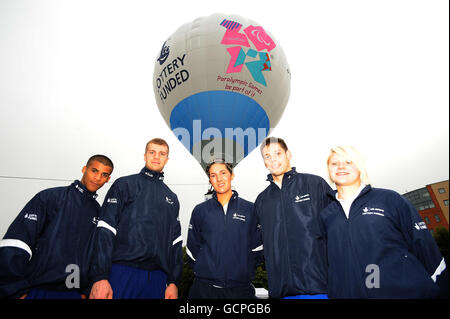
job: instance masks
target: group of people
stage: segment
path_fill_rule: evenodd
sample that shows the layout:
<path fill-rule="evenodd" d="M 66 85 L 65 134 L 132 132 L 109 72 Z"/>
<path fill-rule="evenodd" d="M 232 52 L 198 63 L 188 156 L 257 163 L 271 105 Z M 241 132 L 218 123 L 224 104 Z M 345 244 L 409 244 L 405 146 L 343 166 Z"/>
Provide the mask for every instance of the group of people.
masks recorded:
<path fill-rule="evenodd" d="M 221 158 L 214 158 L 205 169 L 213 190 L 212 197 L 197 205 L 192 211 L 187 238 L 186 251 L 194 273 L 194 280 L 189 291 L 189 299 L 255 298 L 255 289 L 252 284 L 256 266 L 264 259 L 268 277 L 268 289 L 270 298 L 322 299 L 333 298 L 429 298 L 448 297 L 448 274 L 445 262 L 434 240 L 411 203 L 394 191 L 371 187 L 363 158 L 356 149 L 346 146 L 332 148 L 327 160 L 329 179 L 337 187 L 334 191 L 322 177 L 298 172 L 291 165 L 292 154 L 283 139 L 270 137 L 263 141 L 260 149 L 270 184 L 253 203 L 242 198 L 232 187 L 233 167 Z M 0 244 L 0 298 L 89 298 L 93 299 L 130 298 L 177 299 L 183 268 L 181 227 L 179 219 L 179 200 L 164 182 L 163 170 L 169 159 L 169 146 L 163 139 L 155 138 L 147 143 L 144 156 L 145 166 L 138 174 L 118 178 L 110 187 L 100 208 L 95 193 L 109 180 L 113 170 L 113 162 L 104 155 L 93 155 L 82 169 L 82 178 L 68 186 L 43 190 L 29 201 L 10 226 Z"/>

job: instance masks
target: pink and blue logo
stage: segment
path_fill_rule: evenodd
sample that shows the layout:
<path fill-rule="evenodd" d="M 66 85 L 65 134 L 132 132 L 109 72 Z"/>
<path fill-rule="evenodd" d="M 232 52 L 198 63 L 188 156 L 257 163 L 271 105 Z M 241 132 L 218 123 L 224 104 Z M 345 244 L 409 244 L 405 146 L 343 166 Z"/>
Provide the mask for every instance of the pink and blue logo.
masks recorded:
<path fill-rule="evenodd" d="M 228 45 L 237 45 L 227 48 L 227 52 L 230 54 L 230 61 L 227 69 L 227 73 L 240 73 L 245 65 L 255 81 L 267 87 L 267 84 L 263 72 L 271 70 L 271 65 L 269 55 L 268 53 L 276 47 L 276 44 L 261 26 L 249 26 L 242 31 L 245 33 L 240 33 L 243 24 L 227 19 L 225 19 L 219 24 L 227 29 L 222 39 L 221 44 Z M 259 57 L 259 60 L 257 60 L 246 62 L 247 57 L 255 58 Z M 256 49 L 256 50 L 251 48 L 250 41 Z M 246 52 L 243 47 L 247 48 Z"/>

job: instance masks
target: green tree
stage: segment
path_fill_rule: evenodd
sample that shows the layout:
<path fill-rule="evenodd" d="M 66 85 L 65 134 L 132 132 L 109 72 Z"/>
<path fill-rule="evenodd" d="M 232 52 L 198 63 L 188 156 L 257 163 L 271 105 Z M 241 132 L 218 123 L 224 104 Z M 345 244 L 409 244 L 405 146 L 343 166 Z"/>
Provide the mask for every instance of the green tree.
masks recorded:
<path fill-rule="evenodd" d="M 265 266 L 265 262 L 264 262 L 259 265 L 258 266 L 255 271 L 255 277 L 252 283 L 257 288 L 263 288 L 268 289 L 267 270 L 266 272 Z"/>

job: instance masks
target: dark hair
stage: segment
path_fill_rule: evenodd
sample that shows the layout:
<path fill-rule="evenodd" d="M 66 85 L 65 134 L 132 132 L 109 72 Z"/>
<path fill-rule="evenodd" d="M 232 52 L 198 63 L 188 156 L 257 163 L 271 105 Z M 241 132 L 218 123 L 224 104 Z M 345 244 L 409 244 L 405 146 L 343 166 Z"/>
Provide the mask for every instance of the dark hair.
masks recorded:
<path fill-rule="evenodd" d="M 167 147 L 169 154 L 169 146 L 167 142 L 164 139 L 160 138 L 154 138 L 147 142 L 145 149 L 145 152 L 147 152 L 148 145 L 150 144 L 163 145 Z"/>
<path fill-rule="evenodd" d="M 114 168 L 114 166 L 112 161 L 107 156 L 99 154 L 98 154 L 90 157 L 86 164 L 87 168 L 91 163 L 93 161 L 97 161 L 101 163 L 106 166 L 110 166 L 113 170 Z"/>
<path fill-rule="evenodd" d="M 272 137 L 267 137 L 262 143 L 260 147 L 260 153 L 263 154 L 263 148 L 273 143 L 278 143 L 285 152 L 288 150 L 287 144 L 285 142 L 282 138 Z"/>
<path fill-rule="evenodd" d="M 229 163 L 222 159 L 216 159 L 212 161 L 206 166 L 206 167 L 205 171 L 209 178 L 209 171 L 212 166 L 212 165 L 217 164 L 225 164 L 225 165 L 227 169 L 230 173 L 231 174 L 233 174 L 233 165 Z"/>

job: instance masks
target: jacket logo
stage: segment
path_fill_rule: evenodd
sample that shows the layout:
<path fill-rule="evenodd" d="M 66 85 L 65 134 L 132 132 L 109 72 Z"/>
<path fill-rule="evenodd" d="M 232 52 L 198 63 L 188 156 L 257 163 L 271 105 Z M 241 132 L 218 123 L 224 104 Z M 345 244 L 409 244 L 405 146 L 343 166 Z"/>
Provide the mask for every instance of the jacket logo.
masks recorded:
<path fill-rule="evenodd" d="M 306 194 L 304 195 L 297 195 L 295 198 L 295 203 L 297 203 L 310 200 L 311 198 L 310 199 L 310 194 Z"/>
<path fill-rule="evenodd" d="M 153 174 L 148 172 L 144 172 L 144 174 L 152 178 L 155 176 Z M 159 180 L 164 180 L 164 177 L 163 176 L 159 176 L 158 179 Z"/>
<path fill-rule="evenodd" d="M 426 229 L 427 229 L 427 227 L 425 223 L 426 222 L 418 222 L 420 223 L 415 223 L 415 226 L 414 226 L 417 230 Z"/>
<path fill-rule="evenodd" d="M 384 214 L 384 210 L 380 208 L 375 208 L 365 207 L 363 210 L 362 216 L 363 215 L 372 215 L 385 216 Z"/>
<path fill-rule="evenodd" d="M 108 198 L 107 201 L 107 203 L 115 204 L 119 203 L 118 202 L 117 198 Z"/>
<path fill-rule="evenodd" d="M 84 190 L 80 187 L 77 185 L 75 185 L 75 187 L 79 192 L 84 193 Z"/>
<path fill-rule="evenodd" d="M 37 221 L 37 214 L 28 213 L 26 214 L 25 214 L 24 218 L 27 219 L 35 221 Z"/>
<path fill-rule="evenodd" d="M 232 218 L 238 220 L 245 222 L 246 221 L 246 217 L 247 216 L 243 215 L 237 213 L 233 213 Z"/>
<path fill-rule="evenodd" d="M 99 218 L 97 217 L 93 217 L 92 222 L 92 223 L 96 225 L 98 222 Z"/>
<path fill-rule="evenodd" d="M 166 196 L 165 199 L 167 203 L 172 205 L 174 203 L 173 200 Z"/>

